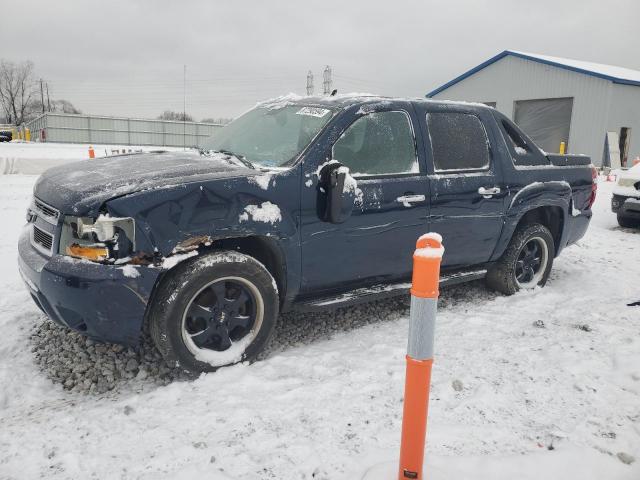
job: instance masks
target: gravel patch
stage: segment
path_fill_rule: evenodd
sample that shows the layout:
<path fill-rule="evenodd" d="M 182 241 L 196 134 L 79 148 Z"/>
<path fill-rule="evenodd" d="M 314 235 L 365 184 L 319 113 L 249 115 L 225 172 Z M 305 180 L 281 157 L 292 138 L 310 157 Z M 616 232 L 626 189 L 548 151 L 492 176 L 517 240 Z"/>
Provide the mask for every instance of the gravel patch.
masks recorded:
<path fill-rule="evenodd" d="M 149 387 L 165 385 L 177 380 L 187 380 L 192 377 L 180 369 L 167 364 L 148 336 L 144 336 L 140 345 L 133 348 L 114 344 L 96 342 L 75 332 L 57 325 L 43 316 L 43 321 L 34 325 L 30 338 L 31 349 L 36 363 L 47 377 L 67 390 L 80 393 L 101 394 L 112 391 L 132 390 L 139 391 Z M 259 360 L 291 348 L 327 339 L 341 332 L 347 332 L 366 325 L 395 320 L 409 314 L 409 295 L 355 306 L 317 313 L 288 312 L 280 316 L 271 342 Z M 474 294 L 464 287 L 453 287 L 443 291 L 440 301 L 441 308 L 448 308 L 460 298 Z M 486 289 L 475 287 L 476 293 L 487 294 Z"/>
<path fill-rule="evenodd" d="M 265 358 L 274 353 L 281 352 L 293 347 L 310 344 L 317 341 L 329 339 L 336 334 L 353 330 L 371 324 L 395 320 L 409 314 L 409 296 L 366 303 L 361 305 L 314 313 L 288 312 L 280 316 L 274 336 L 261 358 Z"/>
<path fill-rule="evenodd" d="M 66 328 L 61 327 L 44 317 L 44 321 L 35 325 L 30 338 L 31 348 L 36 362 L 46 376 L 55 383 L 62 384 L 63 388 L 70 391 L 100 394 L 116 389 L 121 389 L 137 385 L 141 387 L 145 384 L 164 385 L 186 376 L 180 370 L 169 366 L 164 360 L 149 338 L 145 337 L 141 344 L 135 348 L 114 344 L 97 342 Z"/>

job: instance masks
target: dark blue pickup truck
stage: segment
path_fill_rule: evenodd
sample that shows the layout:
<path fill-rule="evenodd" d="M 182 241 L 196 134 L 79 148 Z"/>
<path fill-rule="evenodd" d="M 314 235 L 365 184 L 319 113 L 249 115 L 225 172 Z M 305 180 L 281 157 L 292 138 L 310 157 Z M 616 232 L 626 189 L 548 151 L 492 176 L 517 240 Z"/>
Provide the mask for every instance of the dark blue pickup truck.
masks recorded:
<path fill-rule="evenodd" d="M 515 124 L 494 109 L 478 104 L 356 96 L 289 97 L 264 102 L 219 131 L 199 152 L 144 153 L 73 163 L 48 170 L 37 182 L 19 247 L 19 269 L 36 304 L 55 322 L 99 340 L 135 344 L 146 329 L 167 359 L 191 371 L 205 371 L 256 357 L 271 336 L 279 311 L 296 308 L 309 310 L 334 307 L 407 292 L 416 238 L 428 231 L 441 233 L 445 249 L 441 283 L 448 284 L 486 277 L 489 286 L 506 294 L 546 284 L 554 257 L 585 234 L 596 192 L 595 172 L 587 156 L 547 154 L 539 149 Z"/>

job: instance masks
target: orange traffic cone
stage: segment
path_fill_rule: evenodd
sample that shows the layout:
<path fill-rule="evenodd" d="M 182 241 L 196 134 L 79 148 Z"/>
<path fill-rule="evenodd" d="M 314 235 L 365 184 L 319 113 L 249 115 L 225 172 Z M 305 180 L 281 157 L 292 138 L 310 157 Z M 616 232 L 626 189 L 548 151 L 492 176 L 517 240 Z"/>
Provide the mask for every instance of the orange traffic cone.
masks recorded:
<path fill-rule="evenodd" d="M 88 154 L 90 159 L 94 159 L 95 157 L 95 152 L 92 146 L 89 146 Z"/>

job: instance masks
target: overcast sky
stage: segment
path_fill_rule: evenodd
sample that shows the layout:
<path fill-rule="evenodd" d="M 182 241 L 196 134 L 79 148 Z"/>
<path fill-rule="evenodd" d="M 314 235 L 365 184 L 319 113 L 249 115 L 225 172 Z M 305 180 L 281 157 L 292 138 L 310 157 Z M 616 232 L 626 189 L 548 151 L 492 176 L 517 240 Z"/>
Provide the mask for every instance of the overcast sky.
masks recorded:
<path fill-rule="evenodd" d="M 72 1 L 30 0 L 27 9 L 3 19 L 0 29 L 0 57 L 17 61 L 29 59 L 35 63 L 37 73 L 49 82 L 51 98 L 66 98 L 84 112 L 97 114 L 154 117 L 166 109 L 183 110 L 183 64 L 187 66 L 186 87 L 187 109 L 195 118 L 236 116 L 260 100 L 289 92 L 304 93 L 308 69 L 315 74 L 315 93 L 322 92 L 322 72 L 326 64 L 332 66 L 334 85 L 341 93 L 356 91 L 401 96 L 420 96 L 503 50 L 513 49 L 616 65 L 640 70 L 640 1 L 566 0 L 371 1 L 306 1 L 226 0 L 181 1 L 171 0 Z"/>

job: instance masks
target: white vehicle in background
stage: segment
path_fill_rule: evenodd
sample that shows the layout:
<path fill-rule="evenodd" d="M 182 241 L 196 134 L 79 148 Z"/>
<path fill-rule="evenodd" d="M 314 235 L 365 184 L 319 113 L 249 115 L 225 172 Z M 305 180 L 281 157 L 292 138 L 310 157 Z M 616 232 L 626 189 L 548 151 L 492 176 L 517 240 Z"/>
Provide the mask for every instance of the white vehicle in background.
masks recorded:
<path fill-rule="evenodd" d="M 612 202 L 612 211 L 617 214 L 617 221 L 621 227 L 636 227 L 640 226 L 640 163 L 633 167 L 621 175 L 613 191 Z"/>

